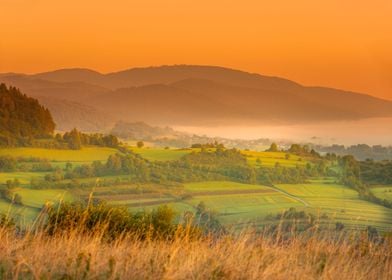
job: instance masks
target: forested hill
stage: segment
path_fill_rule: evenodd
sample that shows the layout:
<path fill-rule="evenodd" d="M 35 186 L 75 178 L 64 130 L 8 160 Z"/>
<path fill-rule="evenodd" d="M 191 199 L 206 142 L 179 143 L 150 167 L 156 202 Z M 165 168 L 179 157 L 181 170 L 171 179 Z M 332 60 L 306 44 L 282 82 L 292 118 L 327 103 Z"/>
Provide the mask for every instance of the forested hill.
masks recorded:
<path fill-rule="evenodd" d="M 0 84 L 0 145 L 13 145 L 22 144 L 29 141 L 34 138 L 46 137 L 54 132 L 55 124 L 48 109 L 39 104 L 39 103 L 36 99 L 28 97 L 20 92 L 19 90 L 13 87 L 8 87 L 4 84 Z"/>

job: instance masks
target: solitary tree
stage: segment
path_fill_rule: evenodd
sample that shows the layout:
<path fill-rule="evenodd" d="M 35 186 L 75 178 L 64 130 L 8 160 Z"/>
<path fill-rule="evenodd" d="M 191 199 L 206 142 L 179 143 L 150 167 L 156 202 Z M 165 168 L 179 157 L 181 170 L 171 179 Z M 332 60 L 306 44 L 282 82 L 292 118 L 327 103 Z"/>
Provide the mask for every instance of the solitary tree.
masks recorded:
<path fill-rule="evenodd" d="M 272 143 L 270 147 L 267 151 L 272 152 L 278 152 L 278 147 L 276 143 Z"/>
<path fill-rule="evenodd" d="M 138 141 L 137 143 L 137 147 L 140 148 L 144 147 L 144 142 L 142 141 Z"/>
<path fill-rule="evenodd" d="M 80 134 L 80 132 L 74 128 L 70 133 L 70 138 L 69 147 L 74 150 L 80 150 L 82 145 Z"/>

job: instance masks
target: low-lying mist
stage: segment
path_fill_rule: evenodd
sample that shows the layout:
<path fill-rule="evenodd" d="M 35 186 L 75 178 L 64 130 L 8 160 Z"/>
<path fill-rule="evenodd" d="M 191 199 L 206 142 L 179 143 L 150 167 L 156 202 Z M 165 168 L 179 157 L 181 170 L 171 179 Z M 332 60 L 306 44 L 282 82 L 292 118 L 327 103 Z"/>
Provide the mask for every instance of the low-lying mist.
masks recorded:
<path fill-rule="evenodd" d="M 206 135 L 212 137 L 220 137 L 240 139 L 250 139 L 265 138 L 303 142 L 310 142 L 320 144 L 338 144 L 351 145 L 355 144 L 382 145 L 388 146 L 392 145 L 392 118 L 374 118 L 354 121 L 325 122 L 306 124 L 282 125 L 249 125 L 245 124 L 241 125 L 225 126 L 174 126 L 175 129 L 186 132 Z"/>

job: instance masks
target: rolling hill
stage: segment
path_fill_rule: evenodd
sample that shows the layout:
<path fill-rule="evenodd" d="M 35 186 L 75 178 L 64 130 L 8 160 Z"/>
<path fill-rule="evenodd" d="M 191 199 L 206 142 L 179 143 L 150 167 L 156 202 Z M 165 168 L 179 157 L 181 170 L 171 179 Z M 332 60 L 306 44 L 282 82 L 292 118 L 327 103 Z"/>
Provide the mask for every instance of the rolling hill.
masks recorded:
<path fill-rule="evenodd" d="M 373 97 L 369 95 L 322 87 L 307 87 L 286 79 L 259 75 L 236 70 L 212 66 L 175 65 L 171 66 L 140 68 L 105 74 L 86 69 L 65 69 L 31 75 L 15 74 L 0 74 L 0 81 L 19 87 L 28 94 L 42 100 L 46 98 L 57 99 L 59 105 L 49 106 L 52 111 L 60 110 L 60 100 L 72 101 L 76 104 L 88 106 L 92 110 L 85 110 L 84 118 L 100 120 L 94 115 L 101 114 L 105 120 L 107 115 L 113 116 L 113 122 L 122 120 L 129 122 L 144 121 L 152 124 L 165 125 L 225 125 L 239 123 L 269 124 L 280 123 L 299 123 L 362 119 L 367 118 L 392 116 L 392 102 Z M 74 126 L 80 128 L 91 125 L 67 119 L 67 126 Z M 56 118 L 60 127 L 65 126 L 65 119 Z M 73 110 L 70 103 L 66 109 L 63 105 L 61 111 Z"/>

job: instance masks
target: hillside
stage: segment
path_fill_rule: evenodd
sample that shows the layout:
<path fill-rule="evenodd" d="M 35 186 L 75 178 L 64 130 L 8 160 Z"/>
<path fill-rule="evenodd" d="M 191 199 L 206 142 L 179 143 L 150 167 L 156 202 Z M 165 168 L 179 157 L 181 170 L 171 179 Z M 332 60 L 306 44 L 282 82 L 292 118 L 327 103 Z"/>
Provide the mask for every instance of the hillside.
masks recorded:
<path fill-rule="evenodd" d="M 87 132 L 97 132 L 109 130 L 113 126 L 114 122 L 113 117 L 91 106 L 73 101 L 56 98 L 46 97 L 39 97 L 40 102 L 48 108 L 52 113 L 55 123 L 57 124 L 56 129 L 60 131 L 69 131 L 76 127 L 80 130 Z"/>
<path fill-rule="evenodd" d="M 154 127 L 147 124 L 143 122 L 128 123 L 124 122 L 117 122 L 111 131 L 111 134 L 124 139 L 142 139 L 142 140 L 159 138 L 164 137 L 172 137 L 178 135 L 183 135 L 183 133 L 178 132 L 169 127 Z"/>
<path fill-rule="evenodd" d="M 286 79 L 259 75 L 236 70 L 212 66 L 175 65 L 158 67 L 140 68 L 105 74 L 86 69 L 66 69 L 32 75 L 6 74 L 0 75 L 0 79 L 21 88 L 24 92 L 41 100 L 45 97 L 67 100 L 92 107 L 98 111 L 113 116 L 114 121 L 125 121 L 129 122 L 144 121 L 154 124 L 165 125 L 226 125 L 246 123 L 250 124 L 301 123 L 348 120 L 392 116 L 392 102 L 373 97 L 369 95 L 322 87 L 307 87 Z M 70 120 L 67 125 L 81 127 L 91 125 Z M 59 120 L 59 127 L 64 126 L 64 121 Z M 86 111 L 86 115 L 96 113 Z M 56 111 L 55 105 L 51 110 Z"/>
<path fill-rule="evenodd" d="M 15 88 L 11 87 L 7 88 L 6 84 L 0 84 L 0 145 L 12 145 L 28 141 L 32 138 L 44 137 L 53 133 L 55 126 L 51 115 L 48 109 L 39 104 L 37 100 L 28 97 Z"/>

